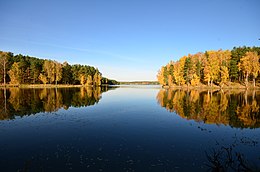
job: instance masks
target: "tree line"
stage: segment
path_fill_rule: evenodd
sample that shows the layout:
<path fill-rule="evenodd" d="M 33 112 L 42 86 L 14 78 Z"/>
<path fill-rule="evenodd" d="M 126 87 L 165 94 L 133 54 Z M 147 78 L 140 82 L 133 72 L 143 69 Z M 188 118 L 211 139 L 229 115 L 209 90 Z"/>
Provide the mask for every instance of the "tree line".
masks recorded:
<path fill-rule="evenodd" d="M 214 51 L 214 50 L 203 52 L 205 53 L 200 52 L 195 54 L 190 54 L 186 56 L 181 57 L 177 62 L 171 61 L 166 65 L 161 67 L 162 68 L 158 71 L 157 78 L 160 84 L 164 86 L 187 85 L 197 86 L 201 84 L 205 84 L 209 86 L 218 85 L 222 87 L 226 85 L 231 83 L 229 82 L 244 83 L 247 88 L 250 80 L 254 81 L 253 82 L 253 86 L 255 87 L 257 81 L 259 81 L 260 63 L 260 47 L 245 47 L 235 47 L 231 50 L 222 50 Z"/>
<path fill-rule="evenodd" d="M 4 84 L 4 85 L 8 83 L 13 85 L 28 84 L 59 84 L 88 85 L 99 86 L 102 84 L 116 84 L 117 81 L 108 79 L 103 77 L 100 71 L 96 68 L 92 66 L 76 64 L 72 65 L 68 64 L 67 62 L 61 63 L 54 60 L 36 58 L 36 57 L 25 56 L 20 54 L 16 55 L 10 52 L 6 52 L 0 51 L 0 84 Z"/>

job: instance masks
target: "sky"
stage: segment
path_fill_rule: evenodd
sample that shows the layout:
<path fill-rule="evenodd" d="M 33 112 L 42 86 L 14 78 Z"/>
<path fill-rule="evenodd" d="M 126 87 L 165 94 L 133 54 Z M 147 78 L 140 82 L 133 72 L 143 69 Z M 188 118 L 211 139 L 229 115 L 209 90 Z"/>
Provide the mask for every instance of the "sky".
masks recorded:
<path fill-rule="evenodd" d="M 176 61 L 185 55 L 201 52 L 208 50 L 231 49 L 235 46 L 260 46 L 260 0 L 254 0 L 134 0 L 55 0 L 0 0 L 0 50 L 47 59 L 50 59 L 62 62 L 66 61 L 71 64 L 79 64 L 95 66 L 99 69 L 103 76 L 120 81 L 127 81 L 156 80 L 156 75 L 161 66 L 165 65 L 171 60 Z"/>

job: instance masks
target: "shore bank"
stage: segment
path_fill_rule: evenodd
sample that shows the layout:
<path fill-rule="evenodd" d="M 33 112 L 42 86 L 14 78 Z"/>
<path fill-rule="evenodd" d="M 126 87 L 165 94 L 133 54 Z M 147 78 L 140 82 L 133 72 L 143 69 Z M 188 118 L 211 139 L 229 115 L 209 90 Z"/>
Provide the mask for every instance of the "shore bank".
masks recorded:
<path fill-rule="evenodd" d="M 221 87 L 222 86 L 216 85 L 210 86 L 202 84 L 195 86 L 188 85 L 184 85 L 178 86 L 179 85 L 166 86 L 162 86 L 162 88 L 164 88 L 169 89 L 167 88 L 174 89 L 195 89 L 199 90 L 203 89 L 210 90 L 222 89 L 224 90 L 229 89 L 233 90 L 238 89 L 255 90 L 260 90 L 260 86 L 259 82 L 254 88 L 253 84 L 250 84 L 246 87 L 245 85 L 237 83 L 230 83 L 232 84 L 227 84 Z"/>
<path fill-rule="evenodd" d="M 21 88 L 66 88 L 81 87 L 93 87 L 92 85 L 88 86 L 84 85 L 77 85 L 61 84 L 56 84 L 58 85 L 54 84 L 27 84 L 29 85 L 25 84 L 17 85 L 9 84 L 5 84 L 7 85 L 0 85 L 0 88 L 16 88 L 14 87 Z M 101 86 L 107 87 L 110 85 L 102 85 Z"/>

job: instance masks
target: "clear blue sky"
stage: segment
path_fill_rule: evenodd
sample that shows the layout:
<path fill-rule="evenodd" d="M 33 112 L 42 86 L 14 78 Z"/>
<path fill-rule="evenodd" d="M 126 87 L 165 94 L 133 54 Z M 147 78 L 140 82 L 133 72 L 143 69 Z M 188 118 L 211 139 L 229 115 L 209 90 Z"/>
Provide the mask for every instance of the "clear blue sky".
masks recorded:
<path fill-rule="evenodd" d="M 127 1 L 121 0 L 63 0 L 59 1 L 49 0 L 0 0 L 0 50 L 6 51 L 10 51 L 16 54 L 21 54 L 56 60 L 60 62 L 66 61 L 72 64 L 85 64 L 98 67 L 104 76 L 121 81 L 132 80 L 156 80 L 156 75 L 159 68 L 167 63 L 171 60 L 178 60 L 181 56 L 207 50 L 231 49 L 235 46 L 260 46 L 260 1 L 258 0 L 177 0 L 131 0 Z"/>

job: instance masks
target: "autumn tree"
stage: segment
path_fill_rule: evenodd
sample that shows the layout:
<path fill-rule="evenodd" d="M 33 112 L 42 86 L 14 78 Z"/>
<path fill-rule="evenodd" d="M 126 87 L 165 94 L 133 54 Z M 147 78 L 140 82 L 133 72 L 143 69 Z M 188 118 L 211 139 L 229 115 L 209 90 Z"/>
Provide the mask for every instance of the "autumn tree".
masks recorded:
<path fill-rule="evenodd" d="M 185 60 L 186 59 L 182 58 L 180 60 L 176 62 L 174 66 L 174 70 L 173 74 L 177 85 L 180 85 L 178 86 L 185 84 L 185 80 L 183 76 L 185 74 L 183 73 L 184 69 Z"/>
<path fill-rule="evenodd" d="M 62 64 L 58 62 L 54 61 L 55 71 L 54 75 L 55 79 L 55 83 L 57 86 L 57 82 L 59 82 L 62 78 Z"/>
<path fill-rule="evenodd" d="M 212 86 L 213 85 L 213 81 L 215 81 L 217 79 L 219 71 L 219 64 L 217 55 L 215 51 L 208 51 L 204 54 L 206 54 L 207 60 L 205 61 L 204 68 L 204 82 L 205 80 L 208 84 L 208 85 Z"/>
<path fill-rule="evenodd" d="M 219 63 L 220 69 L 219 68 L 220 76 L 220 83 L 221 87 L 228 81 L 229 77 L 229 69 L 231 57 L 231 52 L 228 50 L 222 51 L 224 50 L 219 50 L 218 53 L 219 58 L 217 59 L 219 59 Z"/>
<path fill-rule="evenodd" d="M 49 82 L 50 84 L 55 81 L 55 63 L 53 61 L 49 60 L 45 60 L 43 65 L 43 69 L 46 76 L 48 80 L 48 84 Z"/>
<path fill-rule="evenodd" d="M 220 72 L 221 74 L 221 86 L 222 86 L 228 81 L 229 77 L 229 71 L 227 67 L 225 66 L 221 66 Z"/>
<path fill-rule="evenodd" d="M 238 62 L 238 67 L 240 71 L 242 71 L 245 76 L 245 83 L 247 87 L 248 85 L 248 79 L 251 74 L 253 77 L 253 84 L 255 88 L 255 79 L 258 75 L 258 73 L 260 70 L 259 56 L 258 55 L 256 52 L 247 52 L 240 60 L 239 64 Z"/>
<path fill-rule="evenodd" d="M 166 65 L 167 73 L 166 71 L 167 75 L 166 78 L 167 76 L 168 85 L 171 86 L 174 84 L 175 80 L 173 75 L 174 67 L 173 69 L 174 63 L 175 62 L 171 61 Z"/>
<path fill-rule="evenodd" d="M 205 52 L 206 58 L 206 59 L 204 62 L 204 81 L 205 81 L 212 86 L 214 81 L 215 82 L 218 83 L 222 82 L 221 76 L 224 74 L 221 70 L 228 69 L 224 67 L 226 67 L 229 65 L 229 61 L 231 57 L 231 55 L 230 51 L 226 50 L 227 51 L 218 50 L 220 51 L 209 51 Z M 226 73 L 225 74 L 229 72 L 225 70 Z"/>
<path fill-rule="evenodd" d="M 168 75 L 167 81 L 168 79 L 168 85 L 171 87 L 173 84 L 174 80 L 172 75 Z"/>
<path fill-rule="evenodd" d="M 164 74 L 163 76 L 164 71 L 164 67 L 163 65 L 159 71 L 158 70 L 157 78 L 159 83 L 164 86 L 165 85 L 166 85 L 165 81 L 164 80 Z"/>
<path fill-rule="evenodd" d="M 46 75 L 45 75 L 41 73 L 38 78 L 43 84 L 47 84 L 48 83 L 48 79 L 47 79 Z"/>
<path fill-rule="evenodd" d="M 86 83 L 86 79 L 84 74 L 81 74 L 80 77 L 80 84 L 83 85 Z"/>
<path fill-rule="evenodd" d="M 90 86 L 88 85 L 93 85 L 93 83 L 92 76 L 90 75 L 89 76 L 88 74 L 87 79 L 86 85 Z"/>
<path fill-rule="evenodd" d="M 251 73 L 253 77 L 253 85 L 255 88 L 256 84 L 255 81 L 260 71 L 260 55 L 259 55 L 255 52 L 248 52 L 246 55 L 250 56 L 251 58 L 250 57 L 252 67 L 251 72 Z"/>
<path fill-rule="evenodd" d="M 8 61 L 12 55 L 12 53 L 8 52 L 4 52 L 0 51 L 0 68 L 3 80 L 4 85 L 6 85 L 6 81 L 7 69 Z"/>
<path fill-rule="evenodd" d="M 96 86 L 100 86 L 101 84 L 101 78 L 102 80 L 101 74 L 97 71 L 99 70 L 97 70 L 93 77 L 93 85 Z"/>
<path fill-rule="evenodd" d="M 219 65 L 222 66 L 224 66 L 229 67 L 231 58 L 231 51 L 227 50 L 219 50 L 215 53 L 217 53 Z"/>
<path fill-rule="evenodd" d="M 168 65 L 164 66 L 163 75 L 165 85 L 169 85 L 168 79 L 169 71 L 167 70 L 167 66 Z"/>
<path fill-rule="evenodd" d="M 62 78 L 62 64 L 59 63 L 55 61 L 49 60 L 45 60 L 43 65 L 43 69 L 46 76 L 48 80 L 48 84 L 49 82 L 50 84 L 54 82 L 55 82 L 56 86 L 58 81 L 59 82 Z"/>
<path fill-rule="evenodd" d="M 245 76 L 245 83 L 247 87 L 248 85 L 248 78 L 251 71 L 250 56 L 246 56 L 248 55 L 244 56 L 245 57 L 241 58 L 239 64 L 238 62 L 238 66 L 239 70 L 243 72 Z"/>
<path fill-rule="evenodd" d="M 11 68 L 12 69 L 8 71 L 8 73 L 10 77 L 11 81 L 10 83 L 13 84 L 21 84 L 22 80 L 23 71 L 21 69 L 19 65 L 19 62 L 15 62 L 15 64 L 14 62 Z"/>
<path fill-rule="evenodd" d="M 191 83 L 192 86 L 196 86 L 200 83 L 200 79 L 198 75 L 197 77 L 197 75 L 195 72 L 192 76 Z"/>

